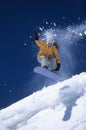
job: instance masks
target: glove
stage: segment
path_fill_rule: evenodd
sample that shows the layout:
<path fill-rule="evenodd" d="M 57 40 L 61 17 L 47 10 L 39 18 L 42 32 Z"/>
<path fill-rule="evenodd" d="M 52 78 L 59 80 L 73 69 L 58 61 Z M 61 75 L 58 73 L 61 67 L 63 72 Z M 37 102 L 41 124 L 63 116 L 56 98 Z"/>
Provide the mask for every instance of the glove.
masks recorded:
<path fill-rule="evenodd" d="M 56 67 L 55 71 L 58 71 L 60 68 L 61 64 L 59 63 L 57 63 L 57 67 Z"/>
<path fill-rule="evenodd" d="M 37 32 L 33 33 L 35 34 L 35 40 L 39 40 L 39 37 Z"/>

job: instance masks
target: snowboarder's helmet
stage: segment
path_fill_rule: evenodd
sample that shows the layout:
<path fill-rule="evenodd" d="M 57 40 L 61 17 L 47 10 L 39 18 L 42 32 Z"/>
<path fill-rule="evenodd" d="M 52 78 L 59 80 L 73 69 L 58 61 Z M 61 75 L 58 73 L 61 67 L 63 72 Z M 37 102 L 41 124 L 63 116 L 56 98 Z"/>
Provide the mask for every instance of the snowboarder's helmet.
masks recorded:
<path fill-rule="evenodd" d="M 55 46 L 58 50 L 59 46 L 57 42 L 51 42 L 53 43 L 48 43 L 49 46 Z"/>

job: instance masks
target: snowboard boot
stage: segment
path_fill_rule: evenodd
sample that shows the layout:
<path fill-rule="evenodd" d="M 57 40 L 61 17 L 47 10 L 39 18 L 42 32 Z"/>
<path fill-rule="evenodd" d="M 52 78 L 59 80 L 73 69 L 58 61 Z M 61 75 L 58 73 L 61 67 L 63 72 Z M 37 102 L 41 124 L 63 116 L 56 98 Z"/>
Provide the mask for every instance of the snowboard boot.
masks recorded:
<path fill-rule="evenodd" d="M 43 68 L 48 69 L 48 67 L 47 66 L 43 66 Z"/>

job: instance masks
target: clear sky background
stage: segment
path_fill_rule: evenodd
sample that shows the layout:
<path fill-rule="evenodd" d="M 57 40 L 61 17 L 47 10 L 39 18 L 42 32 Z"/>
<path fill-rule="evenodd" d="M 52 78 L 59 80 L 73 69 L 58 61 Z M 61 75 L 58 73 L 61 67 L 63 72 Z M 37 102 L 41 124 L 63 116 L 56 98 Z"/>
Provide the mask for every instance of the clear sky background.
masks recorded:
<path fill-rule="evenodd" d="M 38 29 L 36 28 L 39 26 L 43 26 L 43 21 L 53 22 L 53 21 L 58 25 L 56 26 L 61 25 L 63 26 L 64 21 L 63 17 L 66 17 L 65 22 L 66 25 L 69 25 L 73 23 L 77 24 L 81 22 L 82 21 L 86 20 L 86 1 L 84 0 L 47 0 L 41 1 L 37 0 L 20 0 L 7 0 L 2 0 L 4 1 L 0 1 L 0 108 L 6 107 L 14 102 L 15 102 L 31 94 L 35 91 L 40 90 L 45 84 L 48 84 L 52 81 L 49 80 L 48 83 L 47 82 L 44 77 L 40 78 L 41 77 L 33 72 L 33 68 L 38 64 L 36 60 L 36 54 L 38 50 L 34 42 L 34 31 Z M 82 70 L 77 70 L 76 73 L 82 71 L 86 68 L 80 69 Z M 27 45 L 26 46 L 23 44 L 27 43 Z M 32 36 L 31 40 L 30 36 Z"/>

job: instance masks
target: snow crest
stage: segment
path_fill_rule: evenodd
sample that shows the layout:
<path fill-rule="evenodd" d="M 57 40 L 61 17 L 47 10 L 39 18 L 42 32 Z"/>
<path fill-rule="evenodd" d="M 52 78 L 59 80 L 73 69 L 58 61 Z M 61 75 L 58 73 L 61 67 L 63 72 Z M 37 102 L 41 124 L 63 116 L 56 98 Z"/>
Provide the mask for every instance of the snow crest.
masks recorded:
<path fill-rule="evenodd" d="M 0 111 L 0 130 L 44 130 L 86 130 L 86 86 L 86 73 L 84 72 L 79 75 L 74 76 L 71 78 L 67 80 L 60 82 L 57 83 L 57 84 L 47 87 L 48 88 L 45 87 L 41 90 L 22 100 Z"/>

